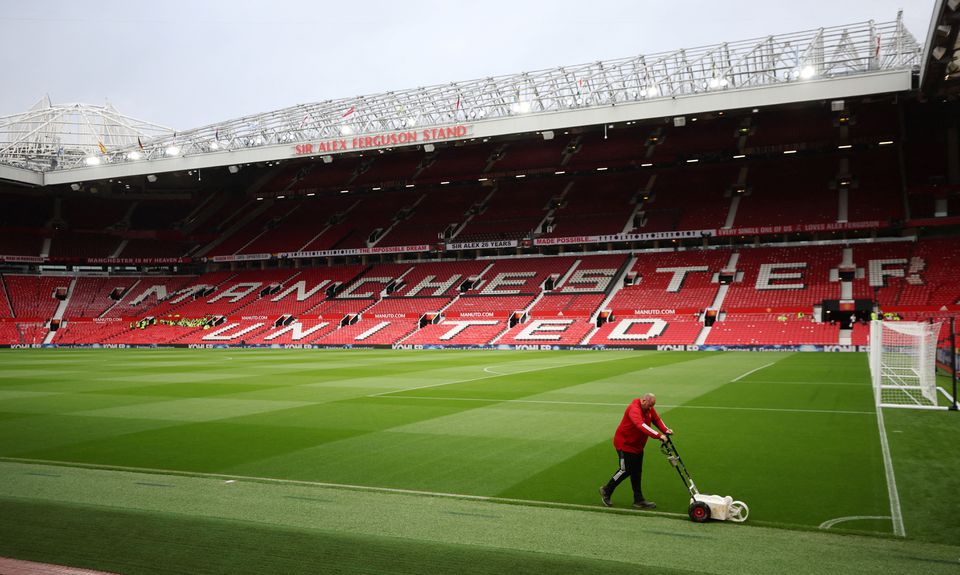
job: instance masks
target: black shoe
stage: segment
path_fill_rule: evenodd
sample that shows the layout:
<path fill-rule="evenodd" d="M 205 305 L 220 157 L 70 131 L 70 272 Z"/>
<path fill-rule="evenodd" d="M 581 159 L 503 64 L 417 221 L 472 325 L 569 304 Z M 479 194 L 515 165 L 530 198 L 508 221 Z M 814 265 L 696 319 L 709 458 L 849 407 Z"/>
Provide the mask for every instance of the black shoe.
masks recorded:
<path fill-rule="evenodd" d="M 601 497 L 602 504 L 607 507 L 611 507 L 612 503 L 610 497 L 603 486 L 599 488 L 599 493 Z"/>
<path fill-rule="evenodd" d="M 648 510 L 656 509 L 656 503 L 651 501 L 645 500 L 634 502 L 633 507 L 640 509 L 650 509 Z"/>

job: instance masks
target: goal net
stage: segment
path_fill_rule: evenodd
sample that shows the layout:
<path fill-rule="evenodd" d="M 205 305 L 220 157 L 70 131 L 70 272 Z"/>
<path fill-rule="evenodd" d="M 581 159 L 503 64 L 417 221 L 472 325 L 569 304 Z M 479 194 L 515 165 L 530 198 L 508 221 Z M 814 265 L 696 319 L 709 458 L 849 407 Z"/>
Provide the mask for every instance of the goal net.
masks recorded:
<path fill-rule="evenodd" d="M 871 321 L 868 355 L 876 402 L 880 407 L 903 407 L 937 409 L 938 405 L 936 378 L 936 357 L 941 323 L 898 321 Z"/>

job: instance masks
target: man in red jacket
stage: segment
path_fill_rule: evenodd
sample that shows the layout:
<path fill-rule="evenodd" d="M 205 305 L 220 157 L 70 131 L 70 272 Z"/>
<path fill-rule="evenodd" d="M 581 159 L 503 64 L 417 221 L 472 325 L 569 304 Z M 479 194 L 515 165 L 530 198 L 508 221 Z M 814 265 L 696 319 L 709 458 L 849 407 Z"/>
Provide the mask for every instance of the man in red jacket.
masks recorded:
<path fill-rule="evenodd" d="M 665 425 L 655 410 L 656 397 L 648 392 L 642 398 L 634 399 L 625 411 L 623 418 L 615 434 L 614 443 L 619 459 L 619 468 L 606 485 L 599 490 L 603 504 L 608 507 L 612 506 L 611 497 L 616 487 L 629 475 L 634 496 L 633 507 L 644 509 L 656 509 L 656 503 L 645 499 L 642 494 L 641 483 L 643 459 L 643 451 L 649 437 L 665 442 L 667 435 L 673 434 L 672 430 Z"/>

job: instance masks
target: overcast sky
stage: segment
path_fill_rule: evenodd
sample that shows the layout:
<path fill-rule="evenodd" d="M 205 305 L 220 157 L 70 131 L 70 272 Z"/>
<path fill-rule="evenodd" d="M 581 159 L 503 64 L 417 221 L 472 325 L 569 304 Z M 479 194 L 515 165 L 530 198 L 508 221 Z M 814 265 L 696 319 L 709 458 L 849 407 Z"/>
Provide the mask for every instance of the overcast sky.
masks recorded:
<path fill-rule="evenodd" d="M 181 130 L 302 103 L 590 62 L 866 21 L 892 21 L 902 6 L 906 25 L 920 43 L 924 42 L 934 0 L 806 0 L 791 2 L 764 0 L 677 1 L 671 0 L 484 0 L 480 1 L 398 0 L 273 0 L 266 2 L 179 0 L 151 3 L 131 0 L 0 2 L 0 116 L 25 111 L 47 93 L 55 104 L 80 102 L 101 105 L 108 101 L 122 113 Z"/>

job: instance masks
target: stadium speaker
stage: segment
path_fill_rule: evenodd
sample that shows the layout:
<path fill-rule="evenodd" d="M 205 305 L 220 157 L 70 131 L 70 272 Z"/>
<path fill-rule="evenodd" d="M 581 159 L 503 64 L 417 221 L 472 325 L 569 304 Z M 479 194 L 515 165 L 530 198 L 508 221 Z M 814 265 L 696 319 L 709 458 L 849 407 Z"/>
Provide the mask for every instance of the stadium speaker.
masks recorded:
<path fill-rule="evenodd" d="M 240 169 L 239 166 L 235 165 L 231 165 L 229 166 L 228 167 L 228 171 L 229 173 L 234 174 L 238 173 Z"/>
<path fill-rule="evenodd" d="M 146 176 L 147 181 L 151 183 L 155 183 L 158 179 L 156 175 L 152 174 Z"/>
<path fill-rule="evenodd" d="M 551 140 L 553 139 L 555 134 L 552 130 L 547 130 L 542 132 L 542 136 L 544 140 Z"/>
<path fill-rule="evenodd" d="M 321 157 L 323 163 L 328 164 L 332 163 L 333 159 L 331 155 L 326 155 Z"/>
<path fill-rule="evenodd" d="M 423 147 L 424 152 L 430 153 L 435 151 L 435 147 L 434 144 L 425 144 Z"/>
<path fill-rule="evenodd" d="M 74 191 L 80 191 L 81 187 L 81 184 L 77 183 L 74 183 L 70 185 L 71 190 Z"/>
<path fill-rule="evenodd" d="M 673 125 L 676 127 L 682 127 L 686 125 L 686 118 L 683 116 L 673 117 Z"/>

